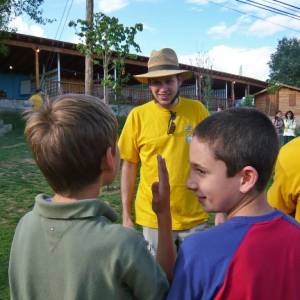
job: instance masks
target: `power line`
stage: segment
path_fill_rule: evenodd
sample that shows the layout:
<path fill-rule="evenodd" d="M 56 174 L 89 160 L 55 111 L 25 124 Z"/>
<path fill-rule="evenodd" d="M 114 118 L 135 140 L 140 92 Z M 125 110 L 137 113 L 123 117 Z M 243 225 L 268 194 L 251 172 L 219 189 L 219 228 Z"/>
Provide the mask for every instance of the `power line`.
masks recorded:
<path fill-rule="evenodd" d="M 69 0 L 66 0 L 65 5 L 64 7 L 62 16 L 61 16 L 59 24 L 54 38 L 55 39 L 57 38 L 59 30 L 60 30 L 60 27 L 62 23 L 66 10 L 67 6 L 69 2 Z"/>
<path fill-rule="evenodd" d="M 60 19 L 59 25 L 56 32 L 54 39 L 58 39 L 58 41 L 61 37 L 65 27 L 67 19 L 68 19 L 69 15 L 71 9 L 73 4 L 73 0 L 66 0 L 62 15 Z M 53 53 L 52 52 L 49 56 L 49 57 L 46 64 L 46 70 L 49 64 L 50 67 L 51 66 L 53 62 L 55 54 Z M 63 21 L 65 18 L 63 26 L 61 28 L 61 25 Z M 67 12 L 67 9 L 69 3 L 70 1 L 70 4 Z M 60 33 L 58 32 L 60 31 Z M 59 33 L 59 36 L 58 34 Z"/>
<path fill-rule="evenodd" d="M 232 10 L 239 13 L 240 14 L 250 16 L 254 18 L 259 19 L 271 24 L 293 31 L 297 33 L 300 33 L 300 31 L 297 30 L 280 24 L 273 22 L 267 20 L 263 18 L 250 14 L 248 14 L 237 9 L 218 3 L 215 2 L 211 0 L 209 0 L 207 1 L 215 5 L 227 8 L 228 9 Z"/>
<path fill-rule="evenodd" d="M 273 2 L 280 3 L 286 6 L 287 6 L 300 10 L 300 7 L 295 6 L 281 1 L 276 0 L 272 0 Z"/>
<path fill-rule="evenodd" d="M 290 11 L 294 12 L 299 13 L 299 10 L 295 9 L 296 8 L 291 8 L 282 4 L 278 3 L 280 4 L 277 4 L 278 6 L 282 8 L 287 9 Z M 271 2 L 275 0 L 262 0 L 263 2 L 270 3 L 268 4 L 274 5 L 274 2 Z"/>
<path fill-rule="evenodd" d="M 295 19 L 300 21 L 300 20 L 299 16 L 282 10 L 266 5 L 259 3 L 255 1 L 249 0 L 244 1 L 240 0 L 235 0 L 235 1 L 251 6 L 259 8 L 263 10 L 264 10 L 275 13 L 280 15 L 287 16 L 287 17 Z"/>
<path fill-rule="evenodd" d="M 72 7 L 73 3 L 74 0 L 71 0 L 71 2 L 65 18 L 65 21 L 61 31 L 60 35 L 58 39 L 60 39 L 65 27 L 67 21 Z"/>

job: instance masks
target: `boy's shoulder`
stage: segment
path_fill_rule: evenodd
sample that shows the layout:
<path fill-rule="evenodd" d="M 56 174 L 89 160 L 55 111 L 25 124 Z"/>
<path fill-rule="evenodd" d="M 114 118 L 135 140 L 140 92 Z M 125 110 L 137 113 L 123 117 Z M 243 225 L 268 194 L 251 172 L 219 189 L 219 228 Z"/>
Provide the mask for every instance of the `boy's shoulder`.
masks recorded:
<path fill-rule="evenodd" d="M 15 245 L 19 247 L 24 239 L 29 246 L 35 240 L 42 240 L 47 242 L 44 245 L 45 249 L 54 249 L 57 245 L 62 244 L 71 251 L 70 247 L 79 248 L 84 245 L 90 252 L 108 249 L 113 249 L 110 254 L 116 257 L 133 260 L 135 255 L 143 255 L 147 250 L 146 244 L 141 233 L 133 229 L 124 227 L 120 224 L 114 223 L 116 220 L 115 212 L 105 202 L 98 199 L 84 200 L 73 204 L 62 204 L 58 205 L 41 199 L 47 195 L 40 194 L 36 198 L 36 202 L 34 208 L 23 216 L 18 223 L 14 237 Z"/>
<path fill-rule="evenodd" d="M 254 252 L 261 251 L 257 244 L 263 244 L 267 240 L 269 245 L 280 248 L 280 244 L 284 240 L 294 237 L 294 246 L 298 248 L 300 244 L 300 224 L 296 222 L 293 218 L 277 210 L 275 210 L 265 215 L 249 217 L 236 217 L 231 219 L 224 223 L 206 231 L 195 234 L 185 239 L 181 248 L 181 259 L 183 259 L 186 265 L 190 265 L 197 264 L 199 268 L 204 264 L 207 268 L 215 269 L 224 268 L 223 271 L 228 267 L 233 258 L 248 249 Z M 222 259 L 222 264 L 219 264 L 220 259 Z M 277 237 L 282 237 L 281 241 Z"/>
<path fill-rule="evenodd" d="M 249 224 L 241 224 L 230 219 L 229 221 L 214 227 L 202 232 L 197 233 L 185 239 L 183 243 L 181 248 L 182 252 L 190 253 L 187 255 L 187 259 L 192 260 L 198 257 L 202 260 L 212 260 L 216 259 L 222 253 L 222 255 L 228 254 L 236 249 L 243 238 L 249 229 Z"/>
<path fill-rule="evenodd" d="M 259 267 L 266 264 L 274 265 L 274 270 L 278 268 L 276 262 L 279 258 L 284 259 L 283 253 L 288 250 L 299 253 L 300 249 L 300 226 L 288 216 L 276 210 L 262 216 L 244 217 L 235 217 L 222 224 L 203 232 L 195 234 L 185 239 L 181 247 L 177 261 L 173 285 L 185 285 L 179 282 L 189 282 L 194 290 L 205 294 L 204 299 L 212 299 L 216 292 L 224 283 L 225 278 L 228 278 L 229 274 L 243 270 L 241 277 L 245 278 L 250 274 L 255 274 L 260 272 Z"/>
<path fill-rule="evenodd" d="M 221 252 L 225 255 L 229 255 L 238 248 L 248 234 L 256 234 L 262 237 L 269 234 L 268 229 L 278 231 L 282 228 L 282 224 L 286 224 L 288 226 L 284 230 L 299 232 L 300 234 L 300 224 L 296 222 L 293 218 L 277 210 L 274 210 L 267 214 L 259 216 L 241 217 L 235 217 L 222 224 L 205 231 L 193 235 L 185 239 L 182 248 L 183 251 L 187 251 L 191 254 L 194 254 L 198 256 L 205 254 L 209 256 L 220 255 Z M 212 249 L 218 249 L 216 252 Z"/>

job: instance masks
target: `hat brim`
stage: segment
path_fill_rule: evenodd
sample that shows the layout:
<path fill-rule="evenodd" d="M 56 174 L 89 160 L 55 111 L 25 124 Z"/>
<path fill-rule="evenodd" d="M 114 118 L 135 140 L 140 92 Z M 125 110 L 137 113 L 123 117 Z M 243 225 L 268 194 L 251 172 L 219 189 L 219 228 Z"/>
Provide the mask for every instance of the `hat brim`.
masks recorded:
<path fill-rule="evenodd" d="M 180 77 L 184 80 L 186 80 L 192 77 L 193 73 L 194 72 L 183 70 L 157 70 L 159 71 L 154 71 L 143 74 L 138 75 L 134 75 L 135 79 L 140 82 L 146 84 L 148 84 L 149 79 L 171 76 L 176 75 L 180 75 Z"/>

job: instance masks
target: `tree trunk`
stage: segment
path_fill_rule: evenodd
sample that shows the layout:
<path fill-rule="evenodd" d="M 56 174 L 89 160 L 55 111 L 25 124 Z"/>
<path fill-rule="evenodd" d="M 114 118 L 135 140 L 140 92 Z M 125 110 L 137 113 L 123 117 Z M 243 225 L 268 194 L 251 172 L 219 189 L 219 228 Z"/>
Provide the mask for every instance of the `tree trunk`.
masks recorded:
<path fill-rule="evenodd" d="M 93 63 L 92 58 L 90 54 L 87 54 L 85 58 L 85 94 L 92 95 L 93 89 Z M 89 24 L 92 25 L 93 21 L 93 0 L 86 0 L 86 19 Z"/>
<path fill-rule="evenodd" d="M 108 102 L 108 93 L 106 83 L 106 81 L 108 73 L 107 66 L 105 65 L 103 65 L 104 74 L 103 75 L 104 82 L 103 87 L 104 99 L 104 103 L 108 104 L 109 100 Z"/>

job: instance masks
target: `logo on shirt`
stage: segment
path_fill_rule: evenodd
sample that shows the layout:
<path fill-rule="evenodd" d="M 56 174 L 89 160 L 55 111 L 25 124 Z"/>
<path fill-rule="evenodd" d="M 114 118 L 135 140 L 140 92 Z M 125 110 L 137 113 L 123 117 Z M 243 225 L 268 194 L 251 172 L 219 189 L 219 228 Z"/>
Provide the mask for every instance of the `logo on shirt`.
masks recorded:
<path fill-rule="evenodd" d="M 188 125 L 183 129 L 186 131 L 192 131 L 193 129 L 192 125 Z"/>
<path fill-rule="evenodd" d="M 185 136 L 185 139 L 188 144 L 190 144 L 192 140 L 192 134 L 189 134 Z"/>

